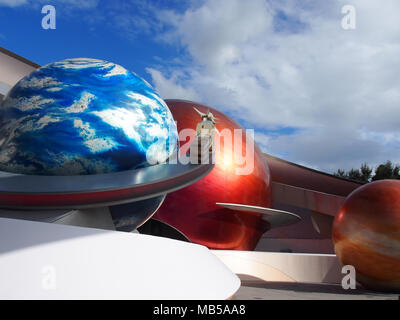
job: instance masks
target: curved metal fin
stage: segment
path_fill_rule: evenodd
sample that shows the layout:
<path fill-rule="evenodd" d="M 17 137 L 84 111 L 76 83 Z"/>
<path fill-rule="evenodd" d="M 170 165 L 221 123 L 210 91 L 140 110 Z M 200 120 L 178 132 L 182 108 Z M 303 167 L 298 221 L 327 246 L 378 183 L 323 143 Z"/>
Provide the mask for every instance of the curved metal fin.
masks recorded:
<path fill-rule="evenodd" d="M 286 211 L 269 208 L 241 204 L 227 203 L 215 203 L 218 205 L 225 208 L 236 211 L 253 212 L 262 214 L 262 219 L 270 224 L 270 228 L 274 228 L 289 225 L 296 223 L 302 220 L 300 216 Z"/>

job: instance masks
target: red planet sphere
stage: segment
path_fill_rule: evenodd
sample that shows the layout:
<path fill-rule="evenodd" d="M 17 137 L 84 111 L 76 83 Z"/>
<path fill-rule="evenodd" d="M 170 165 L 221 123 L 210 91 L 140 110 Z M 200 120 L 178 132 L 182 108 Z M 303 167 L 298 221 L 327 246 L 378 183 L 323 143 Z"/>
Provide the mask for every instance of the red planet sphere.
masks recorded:
<path fill-rule="evenodd" d="M 400 291 L 400 180 L 382 180 L 367 184 L 357 189 L 348 196 L 335 219 L 333 227 L 333 239 L 335 246 L 335 250 L 339 258 L 344 265 L 353 265 L 356 270 L 356 280 L 361 283 L 364 287 L 380 291 Z"/>
<path fill-rule="evenodd" d="M 268 223 L 261 219 L 261 214 L 233 210 L 221 207 L 215 203 L 230 203 L 266 207 L 271 207 L 271 182 L 269 170 L 264 156 L 252 138 L 246 140 L 246 132 L 238 123 L 226 115 L 213 108 L 193 102 L 180 100 L 165 100 L 177 124 L 178 132 L 188 128 L 196 130 L 196 126 L 202 119 L 194 108 L 204 113 L 211 112 L 217 118 L 216 127 L 220 133 L 225 129 L 229 129 L 234 137 L 234 129 L 242 129 L 243 133 L 240 138 L 242 143 L 239 149 L 232 147 L 232 154 L 237 153 L 244 155 L 252 150 L 250 144 L 254 144 L 254 151 L 249 155 L 254 163 L 254 169 L 247 175 L 237 175 L 236 168 L 242 168 L 246 165 L 238 164 L 233 157 L 227 157 L 225 142 L 221 143 L 219 152 L 220 160 L 216 162 L 214 169 L 205 177 L 199 181 L 183 189 L 169 194 L 155 215 L 154 218 L 170 225 L 182 232 L 190 241 L 201 244 L 213 249 L 224 249 L 253 250 L 264 232 L 269 228 Z M 185 145 L 189 139 L 180 142 L 180 146 Z"/>

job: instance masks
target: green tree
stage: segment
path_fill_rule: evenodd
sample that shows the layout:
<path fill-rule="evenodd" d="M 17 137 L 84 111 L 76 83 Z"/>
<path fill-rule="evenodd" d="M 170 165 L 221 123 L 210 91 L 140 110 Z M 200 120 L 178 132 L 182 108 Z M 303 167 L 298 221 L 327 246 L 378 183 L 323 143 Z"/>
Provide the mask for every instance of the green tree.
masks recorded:
<path fill-rule="evenodd" d="M 399 177 L 399 168 L 398 166 L 394 167 L 391 161 L 388 160 L 387 162 L 378 166 L 375 172 L 375 174 L 372 178 L 372 181 L 374 181 L 386 179 L 398 179 Z"/>
<path fill-rule="evenodd" d="M 361 173 L 361 181 L 366 183 L 369 182 L 372 176 L 372 173 L 373 169 L 366 164 L 368 163 L 363 163 L 365 164 L 362 164 L 360 169 Z"/>
<path fill-rule="evenodd" d="M 334 173 L 335 176 L 342 178 L 347 178 L 347 174 L 344 170 L 340 169 L 338 169 L 337 172 Z"/>
<path fill-rule="evenodd" d="M 393 170 L 393 179 L 400 179 L 400 166 L 398 165 L 396 165 Z"/>
<path fill-rule="evenodd" d="M 362 181 L 362 175 L 359 169 L 353 169 L 353 168 L 348 172 L 347 176 L 348 174 L 348 179 L 354 180 L 357 181 Z"/>
<path fill-rule="evenodd" d="M 352 169 L 348 171 L 342 169 L 338 169 L 334 174 L 335 176 L 348 179 L 357 181 L 363 183 L 367 183 L 371 181 L 375 181 L 385 179 L 400 179 L 400 165 L 394 166 L 392 162 L 388 160 L 384 163 L 379 165 L 376 169 L 374 175 L 372 175 L 374 169 L 366 164 L 368 163 L 363 163 L 359 169 Z"/>

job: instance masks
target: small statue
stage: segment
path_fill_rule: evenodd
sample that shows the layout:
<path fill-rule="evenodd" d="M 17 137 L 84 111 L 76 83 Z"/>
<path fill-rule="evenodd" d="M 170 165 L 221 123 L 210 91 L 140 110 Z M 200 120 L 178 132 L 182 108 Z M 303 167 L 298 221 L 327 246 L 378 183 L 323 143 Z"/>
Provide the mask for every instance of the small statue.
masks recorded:
<path fill-rule="evenodd" d="M 217 118 L 208 110 L 206 114 L 200 111 L 194 107 L 195 111 L 201 116 L 202 121 L 197 124 L 196 129 L 196 136 L 194 141 L 191 147 L 191 157 L 192 163 L 209 163 L 209 154 L 213 151 L 214 139 L 214 135 L 218 131 L 215 125 Z"/>
<path fill-rule="evenodd" d="M 207 137 L 210 139 L 211 145 L 210 150 L 211 152 L 212 146 L 212 140 L 214 137 L 214 133 L 218 131 L 215 126 L 217 118 L 209 111 L 206 112 L 208 113 L 203 113 L 198 110 L 198 109 L 194 107 L 195 111 L 201 116 L 202 121 L 197 124 L 196 129 L 196 136 L 201 137 Z"/>

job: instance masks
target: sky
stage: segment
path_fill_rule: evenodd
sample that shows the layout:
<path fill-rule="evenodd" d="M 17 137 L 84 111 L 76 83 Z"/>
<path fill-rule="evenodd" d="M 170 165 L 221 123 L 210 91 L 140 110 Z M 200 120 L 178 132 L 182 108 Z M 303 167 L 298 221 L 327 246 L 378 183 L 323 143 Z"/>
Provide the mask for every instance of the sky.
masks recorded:
<path fill-rule="evenodd" d="M 365 162 L 373 166 L 388 160 L 400 163 L 400 22 L 400 0 L 246 0 L 156 0 L 152 1 L 136 0 L 0 0 L 0 45 L 41 65 L 66 58 L 83 57 L 102 59 L 117 63 L 138 74 L 151 83 L 163 98 L 188 99 L 215 107 L 233 117 L 246 128 L 255 130 L 255 138 L 262 150 L 268 153 L 300 164 L 331 173 L 340 168 L 347 169 L 358 167 Z M 51 4 L 56 8 L 56 30 L 45 30 L 41 27 L 42 5 Z M 342 21 L 346 14 L 341 12 L 344 5 L 352 5 L 356 12 L 355 29 L 343 29 Z"/>

